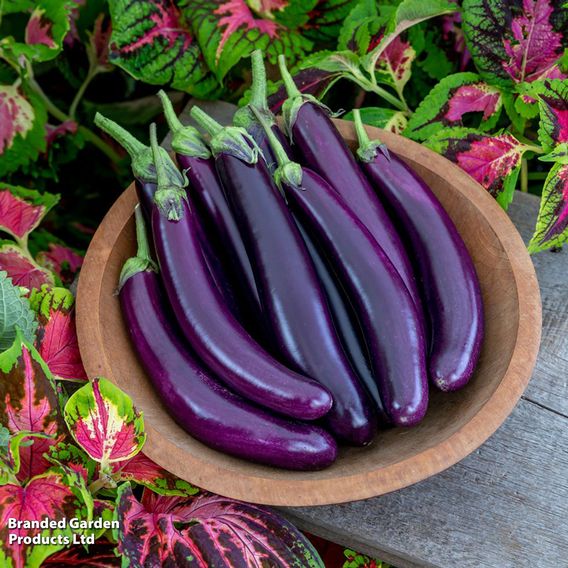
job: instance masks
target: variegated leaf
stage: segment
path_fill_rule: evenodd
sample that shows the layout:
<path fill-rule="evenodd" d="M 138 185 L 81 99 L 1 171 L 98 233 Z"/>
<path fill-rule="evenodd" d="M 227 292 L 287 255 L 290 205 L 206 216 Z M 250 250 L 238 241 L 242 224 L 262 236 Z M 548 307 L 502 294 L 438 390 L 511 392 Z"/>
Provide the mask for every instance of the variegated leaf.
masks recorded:
<path fill-rule="evenodd" d="M 18 240 L 25 240 L 29 233 L 35 229 L 49 211 L 59 200 L 59 195 L 44 193 L 42 194 L 36 191 L 4 183 L 0 183 L 0 230 L 6 232 Z"/>
<path fill-rule="evenodd" d="M 256 49 L 262 49 L 267 60 L 275 64 L 279 54 L 286 54 L 288 60 L 292 63 L 313 46 L 302 34 L 287 28 L 271 17 L 271 11 L 261 10 L 256 12 L 243 0 L 182 0 L 179 5 L 184 15 L 191 24 L 208 66 L 212 69 L 219 81 L 243 58 L 247 57 Z"/>
<path fill-rule="evenodd" d="M 512 2 L 504 0 L 464 0 L 462 9 L 463 25 L 467 43 L 477 68 L 484 79 L 491 84 L 508 86 L 514 83 L 529 82 L 544 78 L 557 78 L 563 76 L 557 64 L 567 42 L 568 14 L 562 7 L 563 0 L 516 0 Z"/>
<path fill-rule="evenodd" d="M 51 464 L 63 466 L 70 470 L 74 471 L 84 479 L 85 484 L 89 484 L 93 481 L 98 468 L 98 463 L 93 460 L 84 450 L 74 444 L 63 441 L 50 447 L 49 452 L 46 458 Z"/>
<path fill-rule="evenodd" d="M 81 568 L 120 568 L 122 564 L 121 558 L 115 554 L 115 545 L 107 540 L 102 539 L 89 546 L 88 550 L 80 546 L 75 546 L 55 553 L 44 561 L 41 568 L 62 568 L 66 567 Z"/>
<path fill-rule="evenodd" d="M 50 243 L 48 251 L 42 251 L 37 255 L 36 260 L 38 263 L 57 275 L 61 282 L 68 285 L 72 283 L 75 276 L 81 267 L 83 262 L 83 257 L 72 249 L 66 246 L 56 243 Z"/>
<path fill-rule="evenodd" d="M 546 153 L 553 151 L 556 146 L 564 143 L 568 143 L 568 81 L 555 80 L 553 81 L 545 81 L 546 90 L 539 95 L 539 108 L 540 114 L 539 139 Z"/>
<path fill-rule="evenodd" d="M 402 92 L 411 75 L 411 66 L 416 56 L 416 52 L 408 41 L 402 39 L 401 36 L 396 36 L 384 50 L 378 60 L 376 67 L 378 80 L 393 85 L 398 93 Z M 376 45 L 372 41 L 369 49 L 372 49 L 379 44 L 382 38 L 382 33 L 376 40 Z"/>
<path fill-rule="evenodd" d="M 503 208 L 507 208 L 511 201 L 520 169 L 522 154 L 531 148 L 520 142 L 513 136 L 506 132 L 495 135 L 489 135 L 470 129 L 455 128 L 443 130 L 427 141 L 426 145 L 443 155 L 457 164 L 466 172 L 487 189 L 497 200 Z"/>
<path fill-rule="evenodd" d="M 356 0 L 316 0 L 311 8 L 309 20 L 303 27 L 302 32 L 311 40 L 328 48 L 335 48 L 339 32 L 345 20 L 358 1 Z"/>
<path fill-rule="evenodd" d="M 321 560 L 308 540 L 287 521 L 266 509 L 214 495 L 201 495 L 190 499 L 179 497 L 162 497 L 145 490 L 141 502 L 135 498 L 129 485 L 125 483 L 118 491 L 116 518 L 121 524 L 116 534 L 119 550 L 133 566 L 177 566 L 186 564 L 200 566 L 230 566 L 234 568 L 246 568 L 257 565 L 276 566 L 283 568 L 295 566 L 323 568 Z"/>
<path fill-rule="evenodd" d="M 533 253 L 554 247 L 562 246 L 568 239 L 568 164 L 555 163 L 550 171 L 544 185 L 535 231 L 529 246 L 529 251 Z"/>
<path fill-rule="evenodd" d="M 364 124 L 380 128 L 397 134 L 401 134 L 407 126 L 407 119 L 403 112 L 390 109 L 375 107 L 368 107 L 366 108 L 361 108 L 360 111 L 361 118 Z M 353 120 L 353 112 L 349 111 L 343 118 L 347 120 Z"/>
<path fill-rule="evenodd" d="M 167 471 L 142 453 L 138 453 L 132 459 L 114 464 L 112 468 L 112 476 L 115 481 L 132 481 L 147 487 L 157 494 L 164 495 L 178 495 L 185 496 L 197 493 L 199 490 L 190 484 Z"/>
<path fill-rule="evenodd" d="M 139 452 L 145 441 L 145 437 L 142 413 L 137 411 L 134 407 L 131 399 L 123 392 L 106 379 L 98 378 L 83 386 L 70 397 L 65 407 L 65 420 L 74 439 L 94 460 L 100 463 L 103 468 L 109 467 L 109 463 L 123 461 L 131 458 Z"/>
<path fill-rule="evenodd" d="M 196 96 L 206 96 L 216 89 L 218 85 L 208 70 L 195 37 L 190 29 L 190 22 L 180 9 L 182 3 L 171 0 L 110 0 L 109 4 L 112 21 L 112 32 L 109 57 L 110 61 L 122 68 L 136 78 L 152 84 L 170 84 L 173 88 L 192 93 Z"/>
<path fill-rule="evenodd" d="M 8 85 L 0 85 L 0 155 L 12 145 L 17 134 L 25 139 L 32 127 L 35 115 L 33 107 L 21 91 L 19 87 Z"/>
<path fill-rule="evenodd" d="M 23 340 L 19 332 L 12 347 L 0 355 L 0 422 L 14 435 L 22 431 L 29 432 L 41 432 L 52 437 L 45 439 L 36 438 L 31 445 L 20 448 L 20 458 L 21 466 L 17 476 L 22 481 L 45 472 L 50 465 L 44 455 L 51 447 L 64 439 L 66 431 L 59 408 L 59 402 L 52 375 L 34 347 Z"/>
<path fill-rule="evenodd" d="M 16 245 L 6 241 L 0 241 L 0 271 L 5 271 L 15 285 L 29 290 L 41 288 L 45 284 L 50 285 L 54 285 L 54 278 L 51 272 L 39 266 L 23 249 Z"/>
<path fill-rule="evenodd" d="M 442 128 L 454 126 L 463 126 L 464 115 L 475 112 L 482 114 L 479 120 L 479 128 L 485 130 L 493 128 L 499 117 L 503 101 L 500 91 L 484 82 L 477 74 L 467 72 L 450 75 L 437 84 L 418 107 L 410 119 L 405 135 L 413 139 L 423 141 L 436 134 Z"/>

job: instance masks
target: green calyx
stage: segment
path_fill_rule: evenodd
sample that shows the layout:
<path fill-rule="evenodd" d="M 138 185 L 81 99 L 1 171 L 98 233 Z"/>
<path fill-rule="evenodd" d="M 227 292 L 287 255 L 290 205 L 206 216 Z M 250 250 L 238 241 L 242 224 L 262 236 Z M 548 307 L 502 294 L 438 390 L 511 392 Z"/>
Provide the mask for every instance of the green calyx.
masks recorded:
<path fill-rule="evenodd" d="M 154 196 L 154 200 L 161 213 L 166 216 L 168 220 L 177 221 L 183 217 L 183 201 L 187 199 L 185 190 L 186 180 L 180 184 L 179 179 L 181 175 L 173 163 L 167 152 L 161 151 L 157 141 L 156 126 L 154 122 L 150 126 L 150 138 L 157 178 L 157 190 Z M 172 166 L 175 170 L 176 174 L 172 175 Z"/>
<path fill-rule="evenodd" d="M 196 128 L 188 125 L 184 126 L 176 115 L 172 104 L 166 93 L 162 89 L 157 93 L 161 100 L 165 117 L 172 134 L 172 148 L 177 154 L 193 157 L 197 157 L 207 159 L 212 155 L 205 142 Z"/>
<path fill-rule="evenodd" d="M 282 53 L 278 58 L 278 61 L 281 75 L 288 97 L 282 107 L 282 111 L 284 122 L 284 126 L 289 137 L 291 138 L 291 131 L 293 127 L 300 109 L 304 103 L 309 102 L 321 107 L 331 115 L 331 110 L 312 95 L 301 93 L 295 84 L 291 75 L 287 68 L 285 60 L 285 56 Z"/>
<path fill-rule="evenodd" d="M 137 274 L 144 271 L 149 271 L 158 272 L 157 264 L 151 258 L 148 238 L 142 211 L 140 205 L 135 206 L 135 218 L 137 242 L 137 252 L 136 256 L 129 258 L 123 266 L 119 279 L 118 291 L 120 291 L 128 279 Z"/>
<path fill-rule="evenodd" d="M 385 144 L 384 144 L 378 140 L 370 140 L 362 121 L 359 109 L 353 109 L 354 124 L 359 146 L 356 152 L 360 160 L 365 163 L 368 163 L 372 161 L 376 158 L 379 151 L 390 161 L 390 155 Z"/>
<path fill-rule="evenodd" d="M 193 106 L 190 112 L 192 117 L 202 129 L 206 131 L 211 137 L 209 145 L 214 156 L 224 153 L 234 156 L 247 163 L 251 164 L 255 164 L 258 160 L 260 149 L 254 140 L 244 128 L 232 126 L 224 127 L 203 111 L 199 107 Z"/>
<path fill-rule="evenodd" d="M 266 89 L 266 73 L 263 58 L 263 54 L 261 50 L 256 50 L 251 54 L 252 77 L 251 95 L 249 103 L 236 111 L 233 120 L 234 126 L 245 128 L 249 132 L 259 125 L 258 121 L 252 110 L 253 105 L 263 115 L 268 122 L 274 125 L 275 121 L 274 116 L 268 107 Z"/>

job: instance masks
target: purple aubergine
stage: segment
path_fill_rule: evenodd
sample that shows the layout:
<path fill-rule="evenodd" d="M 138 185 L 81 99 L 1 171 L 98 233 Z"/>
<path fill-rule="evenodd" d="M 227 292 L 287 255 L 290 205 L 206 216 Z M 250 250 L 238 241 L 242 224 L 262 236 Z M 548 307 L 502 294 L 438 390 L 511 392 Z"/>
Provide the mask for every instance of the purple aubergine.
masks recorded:
<path fill-rule="evenodd" d="M 278 185 L 285 194 L 289 206 L 299 221 L 333 265 L 336 275 L 351 301 L 363 329 L 372 367 L 386 413 L 394 425 L 409 426 L 416 424 L 424 417 L 428 402 L 428 387 L 426 367 L 426 350 L 422 319 L 402 279 L 387 256 L 368 230 L 335 190 L 318 174 L 289 160 L 275 138 L 268 132 L 279 163 L 275 176 Z"/>
<path fill-rule="evenodd" d="M 356 111 L 354 115 L 360 146 L 358 152 L 362 168 L 383 200 L 390 208 L 393 216 L 404 230 L 412 247 L 417 271 L 422 285 L 425 309 L 428 319 L 430 340 L 429 375 L 432 382 L 443 391 L 457 390 L 465 385 L 472 376 L 480 353 L 484 326 L 483 307 L 479 281 L 470 255 L 455 225 L 427 184 L 406 164 L 377 141 L 370 141 L 361 121 L 360 114 Z"/>
<path fill-rule="evenodd" d="M 263 117 L 270 125 L 272 131 L 284 148 L 288 156 L 293 158 L 292 149 L 286 137 L 277 125 L 273 114 L 268 107 L 267 98 L 266 75 L 263 52 L 255 49 L 251 55 L 252 80 L 250 100 L 248 104 L 238 109 L 235 113 L 233 119 L 234 126 L 244 128 L 257 144 L 271 173 L 275 172 L 277 161 L 270 145 L 264 129 L 253 109 L 261 113 Z"/>
<path fill-rule="evenodd" d="M 249 460 L 292 470 L 312 470 L 325 468 L 334 461 L 337 454 L 337 446 L 332 437 L 323 429 L 313 425 L 289 421 L 271 414 L 251 404 L 227 389 L 204 368 L 181 338 L 167 306 L 159 279 L 147 252 L 147 242 L 143 235 L 139 239 L 138 255 L 125 263 L 121 278 L 119 295 L 123 315 L 138 356 L 168 412 L 190 435 L 214 449 Z M 141 215 L 137 218 L 137 233 L 143 231 Z"/>
<path fill-rule="evenodd" d="M 308 420 L 320 418 L 328 412 L 333 402 L 330 393 L 314 380 L 288 369 L 267 353 L 251 336 L 228 309 L 213 282 L 202 253 L 195 221 L 195 213 L 190 207 L 183 188 L 170 179 L 162 162 L 164 158 L 159 154 L 154 123 L 151 128 L 151 140 L 158 177 L 158 188 L 152 213 L 152 232 L 162 280 L 175 316 L 186 339 L 203 362 L 228 386 L 246 398 L 273 410 L 295 418 Z"/>
<path fill-rule="evenodd" d="M 243 158 L 250 147 L 245 130 L 234 127 L 224 128 L 197 107 L 192 107 L 191 116 L 210 134 L 218 172 L 240 229 L 252 263 L 263 308 L 278 351 L 287 365 L 317 380 L 330 390 L 334 403 L 326 419 L 326 424 L 334 435 L 352 444 L 363 445 L 371 443 L 376 426 L 371 403 L 349 363 L 334 327 L 326 298 L 304 243 L 292 216 L 274 183 L 267 165 L 261 160 Z"/>
<path fill-rule="evenodd" d="M 301 162 L 324 178 L 341 196 L 349 207 L 367 228 L 393 264 L 403 280 L 418 310 L 422 311 L 420 297 L 414 272 L 403 243 L 385 209 L 357 164 L 353 155 L 330 118 L 328 109 L 310 95 L 304 95 L 299 92 L 285 65 L 285 59 L 282 54 L 279 59 L 281 73 L 289 97 L 282 107 L 286 130 L 301 155 Z"/>
<path fill-rule="evenodd" d="M 218 257 L 218 261 L 225 273 L 240 309 L 239 319 L 244 323 L 246 328 L 254 332 L 258 336 L 265 334 L 261 324 L 262 318 L 260 302 L 250 261 L 236 223 L 227 202 L 222 185 L 216 173 L 215 162 L 209 150 L 196 128 L 189 126 L 184 126 L 176 115 L 170 100 L 164 91 L 159 91 L 158 95 L 162 102 L 165 116 L 172 134 L 172 148 L 175 152 L 178 163 L 188 178 L 190 190 L 190 199 L 203 226 L 205 236 L 213 253 Z"/>
<path fill-rule="evenodd" d="M 379 424 L 385 425 L 390 422 L 384 409 L 376 381 L 372 372 L 362 331 L 346 295 L 337 281 L 331 269 L 328 265 L 312 239 L 300 223 L 296 220 L 299 229 L 321 284 L 325 292 L 329 307 L 336 330 L 347 355 L 358 377 L 364 385 L 373 401 Z"/>
<path fill-rule="evenodd" d="M 95 123 L 124 147 L 131 158 L 131 165 L 135 180 L 135 189 L 147 224 L 151 223 L 151 213 L 157 188 L 157 179 L 153 158 L 152 149 L 139 141 L 130 133 L 115 122 L 97 113 L 95 119 Z M 199 232 L 202 248 L 212 277 L 222 295 L 227 306 L 236 316 L 240 317 L 243 311 L 239 308 L 240 302 L 234 286 L 230 284 L 224 274 L 225 270 L 219 259 L 218 251 L 213 248 L 210 237 L 206 230 L 204 219 L 198 216 L 199 226 Z M 171 160 L 167 159 L 168 155 L 165 149 L 160 148 L 159 152 L 164 156 L 168 174 L 178 184 L 185 185 L 186 180 Z"/>

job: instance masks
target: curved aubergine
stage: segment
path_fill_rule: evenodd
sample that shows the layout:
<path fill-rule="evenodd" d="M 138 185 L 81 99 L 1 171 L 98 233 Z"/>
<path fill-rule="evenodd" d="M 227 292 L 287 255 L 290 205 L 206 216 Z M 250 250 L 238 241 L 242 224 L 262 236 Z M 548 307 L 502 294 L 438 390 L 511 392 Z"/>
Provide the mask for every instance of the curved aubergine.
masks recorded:
<path fill-rule="evenodd" d="M 313 425 L 287 421 L 250 404 L 225 388 L 205 370 L 201 367 L 180 338 L 168 317 L 168 308 L 156 273 L 153 269 L 142 236 L 137 257 L 127 261 L 122 274 L 119 293 L 122 310 L 132 341 L 140 359 L 169 414 L 192 436 L 214 449 L 246 459 L 292 470 L 312 470 L 325 468 L 335 460 L 337 453 L 336 443 L 326 431 Z M 141 218 L 137 218 L 138 233 L 142 232 Z"/>
<path fill-rule="evenodd" d="M 154 196 L 157 190 L 157 177 L 153 159 L 152 149 L 139 141 L 126 130 L 115 122 L 98 113 L 95 117 L 95 124 L 112 137 L 127 151 L 131 159 L 131 166 L 135 179 L 135 187 L 145 220 L 149 224 L 151 220 L 151 213 L 154 202 Z M 205 230 L 203 219 L 199 218 L 198 228 L 201 244 L 210 273 L 226 304 L 233 314 L 239 317 L 242 311 L 239 307 L 239 302 L 234 290 L 234 286 L 229 285 L 225 276 L 224 271 L 217 254 L 213 249 L 209 236 Z M 170 159 L 166 150 L 160 147 L 159 152 L 163 157 L 170 177 L 179 185 L 184 186 L 187 181 Z"/>
<path fill-rule="evenodd" d="M 227 268 L 227 277 L 236 293 L 237 303 L 241 308 L 239 319 L 247 324 L 244 326 L 260 334 L 264 332 L 260 323 L 262 319 L 260 301 L 250 261 L 236 223 L 231 212 L 216 172 L 214 160 L 197 129 L 182 124 L 176 115 L 171 102 L 165 92 L 161 90 L 158 94 L 162 102 L 165 116 L 172 134 L 172 148 L 176 153 L 176 158 L 188 179 L 191 190 L 191 199 L 212 248 L 221 260 L 221 264 Z"/>
<path fill-rule="evenodd" d="M 422 283 L 429 324 L 431 341 L 429 363 L 429 375 L 432 382 L 443 391 L 457 390 L 465 385 L 471 377 L 480 354 L 484 324 L 482 300 L 479 283 L 472 260 L 463 241 L 454 224 L 430 188 L 411 168 L 395 155 L 386 151 L 379 141 L 370 141 L 357 110 L 354 117 L 360 145 L 358 152 L 362 168 L 405 231 L 413 248 L 418 272 Z"/>
<path fill-rule="evenodd" d="M 290 137 L 301 153 L 303 163 L 326 180 L 367 228 L 393 264 L 403 280 L 418 310 L 422 311 L 420 296 L 413 269 L 402 242 L 391 220 L 355 160 L 351 152 L 329 117 L 328 109 L 310 95 L 302 95 L 297 88 L 285 65 L 285 57 L 280 54 L 279 59 L 281 74 L 289 97 L 282 107 L 285 125 Z"/>
<path fill-rule="evenodd" d="M 286 152 L 289 157 L 293 157 L 292 149 L 285 135 L 277 125 L 274 115 L 268 107 L 267 101 L 266 76 L 263 52 L 256 49 L 251 55 L 252 79 L 250 102 L 236 111 L 233 117 L 233 125 L 244 128 L 257 144 L 271 173 L 275 172 L 277 161 L 261 123 L 256 114 L 260 113 L 265 121 L 269 123 L 270 128 Z"/>
<path fill-rule="evenodd" d="M 191 113 L 194 120 L 209 133 L 218 171 L 242 234 L 252 262 L 263 307 L 279 352 L 287 364 L 324 384 L 333 395 L 333 406 L 326 418 L 326 424 L 334 435 L 352 444 L 363 445 L 371 443 L 375 429 L 375 422 L 369 399 L 354 373 L 336 333 L 326 299 L 298 229 L 264 162 L 245 157 L 250 148 L 245 131 L 235 127 L 223 128 L 197 107 L 193 107 Z"/>
<path fill-rule="evenodd" d="M 285 367 L 269 355 L 248 333 L 226 307 L 213 283 L 201 250 L 193 210 L 187 200 L 184 189 L 175 185 L 175 181 L 168 178 L 157 144 L 155 125 L 151 124 L 151 143 L 155 153 L 158 184 L 152 216 L 152 231 L 162 279 L 172 308 L 183 333 L 202 361 L 227 385 L 243 396 L 268 408 L 295 418 L 308 420 L 320 418 L 328 412 L 333 402 L 329 392 L 315 381 Z"/>
<path fill-rule="evenodd" d="M 275 177 L 277 183 L 284 192 L 290 207 L 311 237 L 315 240 L 335 267 L 337 276 L 352 302 L 362 327 L 384 407 L 394 425 L 409 426 L 416 424 L 424 417 L 428 402 L 428 390 L 423 322 L 398 272 L 367 229 L 326 181 L 316 173 L 288 160 L 275 138 L 269 133 L 279 164 Z"/>

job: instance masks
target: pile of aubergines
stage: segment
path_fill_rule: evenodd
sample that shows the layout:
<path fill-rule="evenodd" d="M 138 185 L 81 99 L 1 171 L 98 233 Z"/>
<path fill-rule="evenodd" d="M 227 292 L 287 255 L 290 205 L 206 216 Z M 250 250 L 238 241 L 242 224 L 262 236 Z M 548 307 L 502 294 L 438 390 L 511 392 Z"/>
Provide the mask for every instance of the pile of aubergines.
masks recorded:
<path fill-rule="evenodd" d="M 194 438 L 219 451 L 259 463 L 296 470 L 314 470 L 328 467 L 337 458 L 338 444 L 365 446 L 373 442 L 378 428 L 410 427 L 422 421 L 428 408 L 429 385 L 446 392 L 461 389 L 471 378 L 478 360 L 483 334 L 483 310 L 478 278 L 461 236 L 428 185 L 403 161 L 378 141 L 370 140 L 357 111 L 353 113 L 359 148 L 352 154 L 331 120 L 329 110 L 313 97 L 299 92 L 281 56 L 280 69 L 288 97 L 282 108 L 282 131 L 268 107 L 262 52 L 252 55 L 253 84 L 249 103 L 237 111 L 232 126 L 224 127 L 194 105 L 190 114 L 201 131 L 181 123 L 164 91 L 160 93 L 177 163 L 157 143 L 155 124 L 150 126 L 150 147 L 110 120 L 98 114 L 95 123 L 124 146 L 131 157 L 139 203 L 135 211 L 138 251 L 124 266 L 118 283 L 121 309 L 135 349 L 168 413 Z"/>

